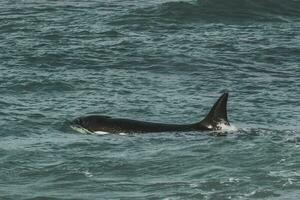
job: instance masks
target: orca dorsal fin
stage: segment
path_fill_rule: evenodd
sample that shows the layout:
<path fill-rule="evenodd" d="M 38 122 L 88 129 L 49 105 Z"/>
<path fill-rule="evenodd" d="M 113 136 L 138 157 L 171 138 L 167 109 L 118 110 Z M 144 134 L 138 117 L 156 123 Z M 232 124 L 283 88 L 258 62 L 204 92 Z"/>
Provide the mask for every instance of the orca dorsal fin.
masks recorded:
<path fill-rule="evenodd" d="M 220 124 L 223 124 L 228 126 L 230 125 L 228 121 L 227 114 L 227 105 L 228 95 L 228 91 L 225 91 L 223 95 L 219 98 L 212 108 L 208 114 L 203 120 L 198 123 L 203 126 L 204 126 L 209 129 L 213 130 L 217 130 L 221 129 Z"/>

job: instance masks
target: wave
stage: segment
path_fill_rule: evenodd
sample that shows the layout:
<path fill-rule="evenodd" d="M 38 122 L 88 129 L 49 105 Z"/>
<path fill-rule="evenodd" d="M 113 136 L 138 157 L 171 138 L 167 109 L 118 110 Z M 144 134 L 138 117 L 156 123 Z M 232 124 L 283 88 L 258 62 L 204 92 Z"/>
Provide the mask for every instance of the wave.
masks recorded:
<path fill-rule="evenodd" d="M 14 91 L 20 91 L 24 92 L 25 91 L 29 92 L 38 91 L 45 92 L 49 92 L 53 91 L 58 92 L 70 91 L 74 88 L 71 84 L 64 81 L 48 80 L 31 80 L 24 83 L 20 81 L 19 83 L 13 85 L 13 86 L 9 88 Z"/>
<path fill-rule="evenodd" d="M 298 0 L 264 0 L 229 0 L 225 1 L 221 0 L 198 0 L 198 5 L 206 15 L 213 15 L 217 16 L 233 18 L 241 19 L 266 20 L 277 20 L 284 21 L 291 17 L 300 17 L 300 1 Z"/>
<path fill-rule="evenodd" d="M 162 4 L 150 7 L 142 8 L 137 9 L 125 16 L 119 18 L 118 22 L 130 21 L 131 23 L 140 22 L 145 22 L 145 20 L 157 21 L 161 22 L 173 20 L 179 21 L 194 20 L 201 20 L 217 22 L 220 21 L 254 21 L 269 21 L 288 22 L 296 20 L 299 20 L 300 14 L 300 0 L 288 0 L 290 1 L 282 0 L 230 0 L 199 0 L 194 2 L 182 2 L 184 1 L 162 3 Z"/>

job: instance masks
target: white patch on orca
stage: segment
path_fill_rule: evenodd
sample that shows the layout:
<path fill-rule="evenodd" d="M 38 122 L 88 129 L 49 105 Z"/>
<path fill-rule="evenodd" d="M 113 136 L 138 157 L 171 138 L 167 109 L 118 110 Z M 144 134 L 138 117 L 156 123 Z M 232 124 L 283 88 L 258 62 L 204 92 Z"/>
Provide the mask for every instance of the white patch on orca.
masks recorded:
<path fill-rule="evenodd" d="M 72 126 L 71 124 L 71 128 L 76 131 L 84 134 L 92 134 L 103 135 L 110 134 L 110 133 L 102 131 L 96 131 L 92 132 L 80 126 Z"/>
<path fill-rule="evenodd" d="M 92 132 L 80 126 L 71 126 L 73 125 L 69 126 L 74 130 L 80 133 L 86 134 L 90 134 L 103 135 L 111 134 L 111 133 L 103 131 L 94 131 Z M 127 135 L 128 134 L 124 133 L 120 132 L 122 133 L 117 134 L 123 136 Z"/>
<path fill-rule="evenodd" d="M 94 131 L 96 132 L 91 132 L 98 135 L 105 135 L 110 134 L 110 133 L 102 131 Z"/>

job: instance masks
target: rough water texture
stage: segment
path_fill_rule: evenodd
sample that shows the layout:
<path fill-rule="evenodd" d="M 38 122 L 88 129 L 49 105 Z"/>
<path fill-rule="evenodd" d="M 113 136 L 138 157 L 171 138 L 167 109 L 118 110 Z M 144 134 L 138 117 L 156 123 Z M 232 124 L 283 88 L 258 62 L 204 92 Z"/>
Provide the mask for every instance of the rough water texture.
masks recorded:
<path fill-rule="evenodd" d="M 129 0 L 120 1 L 84 0 L 53 1 L 47 0 L 1 0 L 0 6 L 0 200 L 24 199 L 29 200 L 48 199 L 52 200 L 79 199 L 160 199 L 168 200 L 191 199 L 298 199 L 300 195 L 300 103 L 300 0 L 201 0 L 197 1 Z M 196 122 L 203 118 L 224 89 L 229 89 L 229 120 L 238 129 L 225 136 L 219 137 L 209 133 L 172 133 L 133 135 L 88 135 L 75 132 L 67 125 L 69 120 L 88 114 L 102 114 L 150 121 L 178 123 Z"/>

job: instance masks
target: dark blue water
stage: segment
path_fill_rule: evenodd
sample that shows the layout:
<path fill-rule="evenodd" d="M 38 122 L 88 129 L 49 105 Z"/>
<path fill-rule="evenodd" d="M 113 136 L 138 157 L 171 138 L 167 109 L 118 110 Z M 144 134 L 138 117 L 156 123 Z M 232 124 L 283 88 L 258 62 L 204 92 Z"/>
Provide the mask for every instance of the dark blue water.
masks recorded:
<path fill-rule="evenodd" d="M 300 195 L 300 54 L 300 0 L 248 0 L 150 1 L 138 0 L 113 1 L 91 0 L 87 1 L 15 0 L 1 0 L 0 6 L 0 200 L 25 199 L 30 200 L 47 199 L 162 199 L 166 200 L 189 199 L 298 199 Z M 200 132 L 121 135 L 86 135 L 75 132 L 68 125 L 69 120 L 89 114 L 99 114 L 165 123 L 185 123 L 201 121 L 225 88 L 230 91 L 228 114 L 229 120 L 236 129 L 226 136 L 218 137 L 213 134 Z"/>

